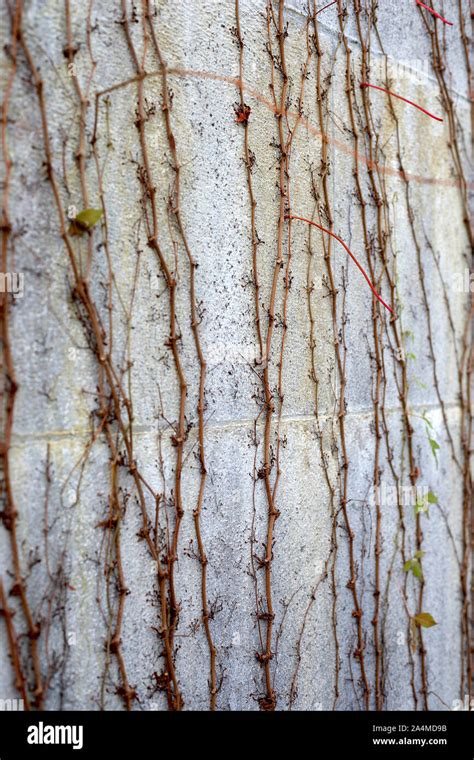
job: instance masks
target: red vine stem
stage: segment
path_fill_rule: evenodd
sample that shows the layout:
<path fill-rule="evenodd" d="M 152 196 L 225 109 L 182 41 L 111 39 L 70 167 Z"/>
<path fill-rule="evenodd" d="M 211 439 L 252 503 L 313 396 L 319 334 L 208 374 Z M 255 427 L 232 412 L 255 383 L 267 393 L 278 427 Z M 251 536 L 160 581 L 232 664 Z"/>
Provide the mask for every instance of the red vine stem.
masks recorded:
<path fill-rule="evenodd" d="M 442 123 L 443 119 L 434 115 L 419 105 L 410 100 L 399 95 L 385 88 L 378 86 L 365 82 L 360 84 L 361 88 L 371 87 L 372 88 L 381 91 L 394 97 L 413 106 L 436 121 L 441 121 Z"/>
<path fill-rule="evenodd" d="M 362 266 L 344 242 L 338 235 L 315 222 L 304 217 L 293 215 L 286 215 L 284 219 L 290 219 L 302 221 L 317 228 L 335 238 L 344 248 L 350 257 L 354 262 L 363 275 L 374 295 L 381 304 L 392 314 L 397 318 L 396 314 L 393 310 L 380 296 L 377 292 L 369 277 Z"/>
<path fill-rule="evenodd" d="M 426 5 L 420 0 L 416 0 L 417 5 L 420 6 L 428 11 L 434 16 L 440 20 L 444 23 L 448 25 L 453 26 L 453 23 L 449 21 L 442 16 L 438 13 L 432 8 Z"/>
<path fill-rule="evenodd" d="M 336 0 L 334 0 L 322 8 L 316 11 L 317 12 L 313 15 L 315 16 L 320 15 L 318 14 L 322 12 L 333 5 L 338 1 Z"/>

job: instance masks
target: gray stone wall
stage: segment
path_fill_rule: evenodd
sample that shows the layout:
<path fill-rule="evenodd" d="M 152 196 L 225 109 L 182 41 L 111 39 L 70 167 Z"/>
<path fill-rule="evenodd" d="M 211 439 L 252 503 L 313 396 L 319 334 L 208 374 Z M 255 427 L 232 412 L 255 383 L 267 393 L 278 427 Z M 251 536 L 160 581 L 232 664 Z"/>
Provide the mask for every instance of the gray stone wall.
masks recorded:
<path fill-rule="evenodd" d="M 244 80 L 240 80 L 235 4 L 232 0 L 158 1 L 151 19 L 167 66 L 171 121 L 181 172 L 180 205 L 187 242 L 196 262 L 195 285 L 202 351 L 207 364 L 204 418 L 206 481 L 200 522 L 207 560 L 209 624 L 216 650 L 217 710 L 258 710 L 268 692 L 258 654 L 268 626 L 264 567 L 269 507 L 265 491 L 263 369 L 267 360 L 274 408 L 271 420 L 271 487 L 277 479 L 271 586 L 274 613 L 270 669 L 277 709 L 375 709 L 378 683 L 383 709 L 424 709 L 424 685 L 430 709 L 448 709 L 468 692 L 463 615 L 462 563 L 467 554 L 462 530 L 469 510 L 462 439 L 469 379 L 469 247 L 458 167 L 454 161 L 449 119 L 432 60 L 432 42 L 416 2 L 379 3 L 375 22 L 364 2 L 359 15 L 371 81 L 423 106 L 443 122 L 377 90 L 361 90 L 363 54 L 354 4 L 337 2 L 316 17 L 321 57 L 317 55 L 306 0 L 284 2 L 284 44 L 288 86 L 282 129 L 293 132 L 290 152 L 283 160 L 272 94 L 265 0 L 240 0 Z M 123 684 L 110 639 L 119 604 L 114 526 L 104 527 L 111 504 L 110 448 L 99 409 L 100 368 L 82 307 L 71 297 L 74 279 L 47 170 L 40 107 L 24 50 L 19 43 L 6 129 L 12 165 L 9 194 L 8 270 L 24 274 L 24 295 L 9 300 L 9 335 L 18 387 L 9 457 L 23 578 L 33 618 L 42 624 L 38 641 L 46 709 L 124 709 Z M 175 524 L 179 384 L 168 340 L 170 315 L 168 291 L 156 253 L 147 243 L 150 205 L 139 182 L 144 163 L 137 126 L 137 82 L 118 1 L 71 2 L 71 30 L 76 52 L 68 68 L 65 4 L 59 0 L 23 2 L 22 33 L 42 79 L 52 158 L 61 203 L 70 216 L 85 209 L 77 159 L 81 115 L 74 77 L 85 94 L 85 173 L 90 207 L 106 211 L 91 233 L 69 237 L 106 332 L 111 361 L 133 405 L 133 446 L 151 526 L 159 502 L 162 543 Z M 126 3 L 131 37 L 145 69 L 146 137 L 162 254 L 176 277 L 177 347 L 187 384 L 182 482 L 184 514 L 178 536 L 175 584 L 180 611 L 173 658 L 185 709 L 209 710 L 209 648 L 202 620 L 201 573 L 193 515 L 199 493 L 199 363 L 191 327 L 190 267 L 169 198 L 174 198 L 175 180 L 163 108 L 163 79 L 149 32 L 144 43 L 141 3 Z M 166 691 L 156 687 L 165 668 L 156 566 L 143 538 L 137 489 L 128 461 L 118 466 L 121 558 L 126 589 L 120 649 L 130 685 L 137 691 L 131 709 L 167 709 Z M 371 274 L 382 297 L 397 310 L 397 322 L 375 301 L 361 273 L 338 242 L 304 222 L 283 220 L 283 262 L 276 281 L 274 329 L 268 358 L 260 362 L 255 320 L 251 217 L 244 135 L 255 158 L 252 170 L 262 331 L 266 338 L 273 276 L 278 253 L 280 161 L 288 161 L 291 212 L 329 227 L 322 185 L 322 150 L 327 145 L 327 186 L 334 230 Z M 457 7 L 444 6 L 453 27 L 423 15 L 440 42 L 460 162 L 469 183 L 470 109 L 465 56 Z M 24 670 L 33 691 L 31 647 L 17 595 L 9 595 Z M 368 695 L 362 680 L 344 506 L 350 522 Z M 1 627 L 0 697 L 16 697 L 6 627 Z M 13 585 L 11 535 L 3 525 L 0 574 L 7 594 Z M 2 52 L 2 87 L 11 73 L 11 18 L 4 4 L 0 17 L 9 48 Z M 270 18 L 276 100 L 283 82 L 276 27 Z M 351 95 L 359 137 L 356 145 L 349 118 L 345 44 L 350 52 Z M 358 166 L 370 247 L 367 251 L 354 170 Z M 111 412 L 109 428 L 117 451 L 124 452 L 121 432 Z M 419 612 L 430 612 L 437 625 L 423 629 L 412 621 Z M 422 550 L 422 579 L 403 565 Z M 238 120 L 239 92 L 251 110 L 247 123 Z M 379 208 L 371 188 L 371 171 L 382 194 Z M 331 293 L 325 256 L 330 258 L 336 294 Z M 318 61 L 322 92 L 322 123 L 318 105 Z M 370 144 L 363 98 L 370 102 Z M 413 429 L 410 461 L 407 420 Z M 397 351 L 396 330 L 405 353 Z"/>

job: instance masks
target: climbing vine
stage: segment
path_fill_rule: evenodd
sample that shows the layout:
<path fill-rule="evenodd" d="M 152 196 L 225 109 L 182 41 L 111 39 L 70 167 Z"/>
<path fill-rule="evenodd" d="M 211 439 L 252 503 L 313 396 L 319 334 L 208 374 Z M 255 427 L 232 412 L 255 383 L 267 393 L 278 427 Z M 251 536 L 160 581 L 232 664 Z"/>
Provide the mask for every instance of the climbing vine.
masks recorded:
<path fill-rule="evenodd" d="M 29 383 L 17 342 L 22 340 L 18 302 L 5 287 L 0 294 L 2 419 L 0 449 L 2 547 L 0 610 L 13 689 L 28 710 L 67 704 L 78 659 L 72 651 L 70 628 L 92 614 L 83 651 L 95 652 L 88 706 L 127 709 L 235 709 L 234 688 L 241 709 L 311 709 L 315 693 L 323 709 L 383 710 L 392 707 L 393 659 L 405 679 L 404 708 L 427 710 L 445 703 L 436 690 L 435 625 L 459 635 L 459 694 L 472 694 L 473 667 L 472 490 L 472 286 L 458 309 L 446 278 L 446 254 L 424 206 L 449 186 L 462 260 L 472 273 L 466 109 L 454 95 L 451 67 L 461 59 L 467 84 L 473 89 L 465 2 L 445 16 L 442 4 L 411 2 L 412 23 L 430 50 L 430 87 L 414 87 L 394 75 L 378 0 L 309 0 L 295 9 L 282 0 L 262 0 L 254 10 L 240 0 L 221 5 L 220 50 L 202 65 L 204 28 L 187 29 L 187 11 L 165 2 L 119 0 L 106 8 L 98 2 L 59 4 L 60 58 L 41 45 L 23 0 L 8 0 L 5 11 L 9 33 L 2 105 L 2 277 L 28 262 L 28 229 L 41 228 L 60 267 L 63 284 L 50 293 L 44 273 L 38 278 L 53 326 L 72 342 L 68 355 L 84 361 L 58 381 L 65 412 L 51 390 L 41 388 L 41 419 L 67 420 L 60 431 L 42 430 L 34 457 L 40 484 L 34 509 L 25 495 L 22 438 Z M 22 219 L 21 196 L 29 182 L 22 165 L 25 123 L 17 126 L 19 102 L 27 97 L 31 114 L 33 194 L 47 210 L 46 219 Z M 436 543 L 445 563 L 456 566 L 459 620 L 441 620 L 435 592 Z M 417 164 L 417 130 L 451 173 L 447 179 L 425 177 Z M 216 361 L 216 343 L 228 309 L 236 328 Z M 446 502 L 445 473 L 460 486 L 459 514 Z M 206 191 L 214 173 L 227 172 L 232 166 L 232 181 L 221 177 L 223 195 Z M 315 659 L 325 663 L 325 683 L 307 684 Z M 242 361 L 226 355 L 239 339 L 252 348 Z M 452 343 L 452 373 L 445 371 L 444 340 Z M 61 450 L 57 442 L 69 434 L 77 448 Z M 238 471 L 250 469 L 250 483 L 240 484 Z M 213 69 L 221 54 L 232 70 Z M 206 164 L 222 150 L 222 166 Z"/>

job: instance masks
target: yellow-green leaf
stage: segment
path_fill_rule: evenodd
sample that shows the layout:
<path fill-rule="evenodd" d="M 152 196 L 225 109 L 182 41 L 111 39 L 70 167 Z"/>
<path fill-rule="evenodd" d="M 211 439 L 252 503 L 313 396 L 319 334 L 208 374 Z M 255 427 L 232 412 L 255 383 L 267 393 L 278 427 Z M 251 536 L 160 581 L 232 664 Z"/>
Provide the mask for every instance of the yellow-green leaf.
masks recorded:
<path fill-rule="evenodd" d="M 103 210 L 101 209 L 88 208 L 78 213 L 75 218 L 74 221 L 78 226 L 84 228 L 86 231 L 90 229 L 99 221 L 103 214 Z"/>
<path fill-rule="evenodd" d="M 437 456 L 436 451 L 440 449 L 440 447 L 436 440 L 428 436 L 428 438 L 433 455 L 437 461 Z"/>
<path fill-rule="evenodd" d="M 414 620 L 417 625 L 425 628 L 429 628 L 437 624 L 430 613 L 423 612 L 414 616 Z"/>
<path fill-rule="evenodd" d="M 413 575 L 417 578 L 422 579 L 423 575 L 421 567 L 418 560 L 414 558 L 411 562 L 411 568 Z"/>
<path fill-rule="evenodd" d="M 428 504 L 423 501 L 417 501 L 417 502 L 414 509 L 416 515 L 421 513 L 426 515 L 429 519 L 429 509 Z"/>
<path fill-rule="evenodd" d="M 414 558 L 413 558 L 404 563 L 403 569 L 406 573 L 411 571 L 416 578 L 420 579 L 424 578 L 423 577 L 422 569 L 419 560 L 423 556 L 424 552 L 417 552 Z"/>

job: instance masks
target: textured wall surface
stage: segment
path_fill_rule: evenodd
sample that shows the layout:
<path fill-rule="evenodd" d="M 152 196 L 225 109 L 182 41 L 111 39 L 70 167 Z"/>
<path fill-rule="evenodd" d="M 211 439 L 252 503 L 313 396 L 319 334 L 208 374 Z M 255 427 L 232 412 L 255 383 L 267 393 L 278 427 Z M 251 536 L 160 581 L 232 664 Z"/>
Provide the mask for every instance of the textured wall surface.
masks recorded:
<path fill-rule="evenodd" d="M 26 0 L 2 5 L 1 20 L 7 45 L 2 55 L 4 162 L 10 227 L 4 224 L 4 271 L 24 274 L 24 295 L 3 301 L 3 470 L 7 469 L 2 512 L 0 575 L 4 590 L 1 648 L 0 698 L 19 698 L 46 709 L 168 709 L 259 710 L 447 709 L 469 692 L 470 542 L 470 341 L 469 236 L 466 222 L 471 132 L 465 35 L 471 29 L 467 4 L 435 3 L 452 27 L 410 2 L 339 2 L 321 12 L 305 0 L 266 5 L 264 0 L 173 2 L 139 3 L 103 1 Z M 289 214 L 304 217 L 339 235 L 399 317 L 397 321 L 373 296 L 361 273 L 337 240 Z M 86 208 L 105 212 L 89 232 L 67 221 Z M 441 121 L 362 82 L 388 88 L 438 116 Z M 199 411 L 201 369 L 206 361 L 204 408 Z M 420 626 L 420 612 L 431 614 L 436 626 Z M 19 390 L 12 394 L 9 352 Z M 187 389 L 180 397 L 179 367 Z M 198 523 L 207 560 L 199 549 Z"/>

